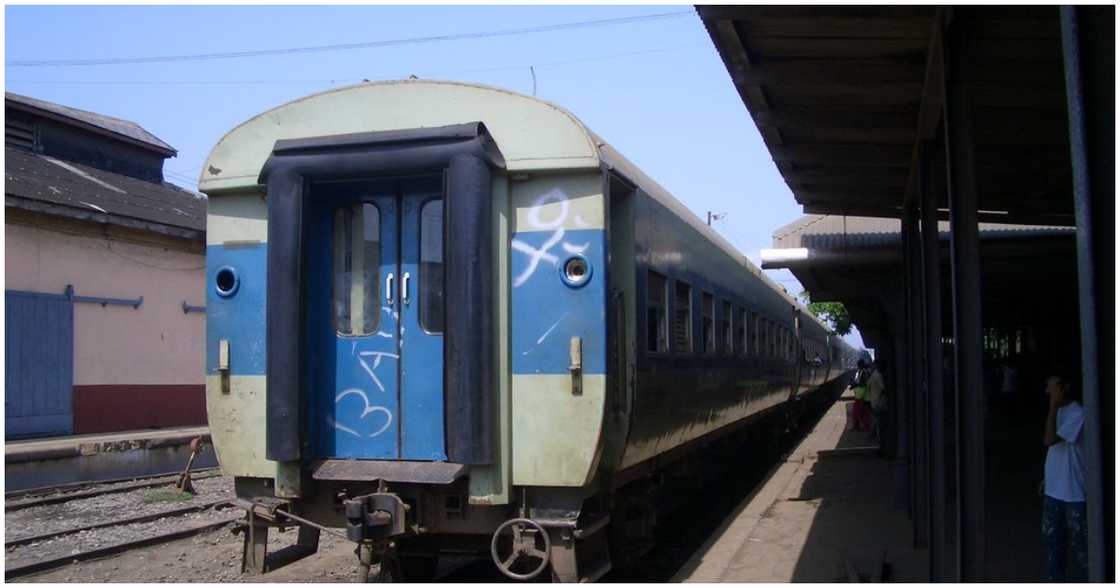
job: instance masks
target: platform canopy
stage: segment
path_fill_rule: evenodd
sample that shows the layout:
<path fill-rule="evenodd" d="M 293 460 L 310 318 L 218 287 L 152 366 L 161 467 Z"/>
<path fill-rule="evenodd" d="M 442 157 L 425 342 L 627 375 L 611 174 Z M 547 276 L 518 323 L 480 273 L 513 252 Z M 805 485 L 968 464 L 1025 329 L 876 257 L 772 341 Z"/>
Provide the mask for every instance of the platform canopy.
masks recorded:
<path fill-rule="evenodd" d="M 807 213 L 899 218 L 905 197 L 915 192 L 919 173 L 919 142 L 935 137 L 943 120 L 945 88 L 941 59 L 942 27 L 959 7 L 885 6 L 707 6 L 697 9 L 787 185 Z M 980 221 L 1074 225 L 1068 121 L 1058 8 L 1053 6 L 969 7 L 970 44 L 966 69 L 958 73 L 969 80 Z M 947 174 L 944 149 L 931 158 L 931 175 L 944 183 Z"/>

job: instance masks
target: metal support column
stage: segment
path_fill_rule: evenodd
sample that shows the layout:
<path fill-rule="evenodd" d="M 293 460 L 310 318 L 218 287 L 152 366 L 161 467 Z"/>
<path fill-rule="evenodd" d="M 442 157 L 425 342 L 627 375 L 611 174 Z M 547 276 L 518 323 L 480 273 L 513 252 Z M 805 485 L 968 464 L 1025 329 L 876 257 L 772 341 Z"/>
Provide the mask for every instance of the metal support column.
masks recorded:
<path fill-rule="evenodd" d="M 978 202 L 974 136 L 972 131 L 970 90 L 967 79 L 972 35 L 967 9 L 958 10 L 946 34 L 945 55 L 946 94 L 945 107 L 946 139 L 950 183 L 949 195 L 954 333 L 958 468 L 958 576 L 960 581 L 980 581 L 984 579 L 985 561 L 985 407 L 982 372 L 982 337 L 978 218 Z"/>
<path fill-rule="evenodd" d="M 941 377 L 941 263 L 937 227 L 937 189 L 930 171 L 930 150 L 925 148 L 928 144 L 923 145 L 921 163 L 922 268 L 922 289 L 925 313 L 926 398 L 929 408 L 929 579 L 934 582 L 949 580 L 945 564 L 945 524 L 946 520 L 945 471 L 945 395 Z"/>
<path fill-rule="evenodd" d="M 922 320 L 921 286 L 922 281 L 918 216 L 918 202 L 910 202 L 903 208 L 902 231 L 908 235 L 905 251 L 905 269 L 908 279 L 907 306 L 908 324 L 907 333 L 908 377 L 906 384 L 906 393 L 911 397 L 909 426 L 911 477 L 911 509 L 913 529 L 913 540 L 915 548 L 925 548 L 928 544 L 928 473 L 927 396 L 923 387 Z"/>
<path fill-rule="evenodd" d="M 1114 228 L 1111 224 L 1114 212 L 1114 114 L 1110 103 L 1114 81 L 1114 15 L 1112 7 L 1102 7 L 1089 11 L 1088 7 L 1062 6 L 1060 13 L 1068 111 L 1077 242 L 1082 385 L 1082 402 L 1085 409 L 1084 438 L 1088 527 L 1089 580 L 1093 582 L 1111 581 L 1114 574 L 1113 546 L 1114 484 L 1112 441 L 1102 424 L 1110 423 L 1115 408 L 1114 399 L 1102 399 L 1102 393 L 1113 394 L 1114 373 L 1100 361 L 1111 361 L 1108 344 L 1098 332 L 1100 325 L 1113 325 L 1114 290 L 1101 279 L 1111 281 L 1113 263 L 1109 256 L 1114 245 Z"/>

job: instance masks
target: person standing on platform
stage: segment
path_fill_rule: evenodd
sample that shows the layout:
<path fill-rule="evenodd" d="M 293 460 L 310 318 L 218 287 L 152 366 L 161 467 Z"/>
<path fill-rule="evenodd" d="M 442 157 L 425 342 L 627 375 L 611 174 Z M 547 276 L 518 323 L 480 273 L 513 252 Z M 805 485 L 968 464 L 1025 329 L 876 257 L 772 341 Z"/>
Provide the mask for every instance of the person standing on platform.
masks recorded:
<path fill-rule="evenodd" d="M 858 369 L 852 385 L 854 399 L 852 405 L 852 426 L 849 430 L 867 431 L 870 427 L 870 407 L 868 401 L 868 392 L 867 383 L 870 376 L 869 363 L 861 358 L 857 364 Z"/>
<path fill-rule="evenodd" d="M 869 368 L 869 374 L 866 387 L 867 391 L 867 398 L 872 418 L 871 429 L 873 437 L 880 443 L 884 436 L 886 427 L 886 412 L 887 402 L 883 377 L 877 366 L 877 362 L 872 362 Z"/>
<path fill-rule="evenodd" d="M 1050 581 L 1085 580 L 1088 563 L 1086 502 L 1084 483 L 1086 472 L 1083 457 L 1083 436 L 1084 410 L 1079 401 L 1079 391 L 1067 377 L 1053 376 L 1047 380 L 1046 393 L 1049 397 L 1049 408 L 1043 436 L 1044 445 L 1048 447 L 1044 471 L 1044 480 L 1039 489 L 1043 499 L 1042 533 L 1047 549 L 1047 574 Z M 1067 546 L 1072 554 L 1072 566 L 1067 566 L 1066 555 Z"/>

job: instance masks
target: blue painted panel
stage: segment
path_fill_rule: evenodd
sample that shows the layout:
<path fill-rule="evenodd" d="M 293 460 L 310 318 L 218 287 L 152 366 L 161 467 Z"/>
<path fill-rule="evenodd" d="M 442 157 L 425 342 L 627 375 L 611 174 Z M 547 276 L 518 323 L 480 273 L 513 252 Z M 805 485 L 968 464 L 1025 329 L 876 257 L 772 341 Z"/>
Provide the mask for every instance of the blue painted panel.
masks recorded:
<path fill-rule="evenodd" d="M 406 184 L 402 201 L 401 274 L 411 276 L 409 299 L 402 304 L 401 326 L 402 388 L 402 459 L 446 461 L 443 384 L 443 337 L 441 333 L 429 333 L 420 325 L 421 296 L 433 285 L 421 283 L 420 275 L 421 231 L 443 231 L 442 223 L 422 226 L 420 213 L 424 204 L 439 197 L 443 191 L 438 176 L 434 185 Z"/>
<path fill-rule="evenodd" d="M 5 438 L 71 434 L 73 429 L 72 399 L 73 379 L 73 303 L 62 295 L 12 291 L 6 292 Z"/>
<path fill-rule="evenodd" d="M 369 459 L 395 459 L 399 457 L 400 412 L 399 403 L 398 296 L 394 295 L 392 304 L 387 304 L 383 288 L 389 273 L 395 276 L 395 288 L 399 289 L 398 252 L 398 211 L 394 196 L 370 196 L 359 199 L 376 204 L 380 213 L 381 267 L 376 278 L 381 287 L 379 304 L 381 311 L 374 334 L 367 336 L 343 336 L 335 331 L 332 313 L 332 216 L 334 208 L 355 201 L 360 198 L 321 198 L 309 208 L 307 284 L 306 332 L 309 339 L 305 388 L 308 392 L 309 435 L 313 442 L 312 453 L 318 457 Z"/>
<path fill-rule="evenodd" d="M 513 236 L 511 264 L 512 348 L 512 372 L 519 374 L 569 374 L 571 337 L 582 337 L 583 371 L 588 374 L 604 374 L 606 367 L 606 272 L 604 231 L 597 229 L 547 232 L 519 232 Z M 591 277 L 584 286 L 576 288 L 565 283 L 560 272 L 565 261 L 577 252 L 587 259 L 591 268 Z"/>
<path fill-rule="evenodd" d="M 267 245 L 263 244 L 233 246 L 211 245 L 207 248 L 206 290 L 207 294 L 207 339 L 206 374 L 218 374 L 218 341 L 230 340 L 230 370 L 232 375 L 264 375 L 266 363 L 266 333 L 265 326 L 267 275 Z M 215 289 L 216 277 L 220 269 L 226 267 L 233 268 L 237 275 L 239 283 L 235 292 L 227 297 L 220 296 Z"/>

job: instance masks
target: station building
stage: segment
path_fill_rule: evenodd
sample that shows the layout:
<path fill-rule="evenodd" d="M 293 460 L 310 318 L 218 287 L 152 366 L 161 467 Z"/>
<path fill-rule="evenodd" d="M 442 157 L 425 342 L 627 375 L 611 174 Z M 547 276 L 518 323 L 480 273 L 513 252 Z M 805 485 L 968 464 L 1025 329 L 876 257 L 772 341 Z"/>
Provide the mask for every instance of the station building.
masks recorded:
<path fill-rule="evenodd" d="M 7 92 L 5 99 L 5 315 L 6 321 L 5 438 L 96 433 L 206 424 L 203 367 L 205 318 L 205 197 L 164 181 L 163 164 L 177 151 L 136 123 Z"/>
<path fill-rule="evenodd" d="M 935 581 L 1040 580 L 1046 573 L 1040 526 L 1046 377 L 1063 374 L 1077 381 L 1086 415 L 1083 433 L 1090 581 L 1114 579 L 1115 346 L 1114 7 L 1054 6 L 713 6 L 697 8 L 733 82 L 793 195 L 807 215 L 776 231 L 773 249 L 763 253 L 763 268 L 790 268 L 816 301 L 842 301 L 876 355 L 887 381 L 890 433 L 882 443 L 894 467 L 894 490 L 883 494 L 909 517 L 913 547 L 928 556 L 928 579 Z M 1015 397 L 1004 396 L 1001 376 L 1009 365 L 1018 381 Z"/>

